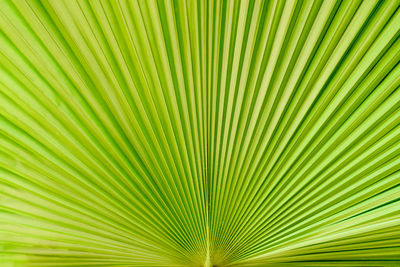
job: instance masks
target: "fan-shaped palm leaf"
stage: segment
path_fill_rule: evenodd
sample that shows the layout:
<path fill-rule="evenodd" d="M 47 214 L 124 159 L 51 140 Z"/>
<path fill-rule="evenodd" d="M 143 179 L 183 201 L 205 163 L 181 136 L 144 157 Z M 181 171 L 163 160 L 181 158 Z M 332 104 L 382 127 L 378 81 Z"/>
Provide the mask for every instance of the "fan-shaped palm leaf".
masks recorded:
<path fill-rule="evenodd" d="M 333 266 L 389 266 L 400 265 L 400 2 L 396 0 L 290 1 L 178 0 L 0 0 L 0 266 Z"/>

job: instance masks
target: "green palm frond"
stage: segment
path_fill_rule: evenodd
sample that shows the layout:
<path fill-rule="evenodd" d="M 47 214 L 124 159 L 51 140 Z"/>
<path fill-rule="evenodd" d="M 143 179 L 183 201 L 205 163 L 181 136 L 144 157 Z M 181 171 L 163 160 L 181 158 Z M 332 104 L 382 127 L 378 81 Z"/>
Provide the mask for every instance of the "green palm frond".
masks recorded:
<path fill-rule="evenodd" d="M 0 266 L 362 266 L 400 266 L 400 2 L 396 0 L 291 1 L 270 0 L 0 0 Z"/>

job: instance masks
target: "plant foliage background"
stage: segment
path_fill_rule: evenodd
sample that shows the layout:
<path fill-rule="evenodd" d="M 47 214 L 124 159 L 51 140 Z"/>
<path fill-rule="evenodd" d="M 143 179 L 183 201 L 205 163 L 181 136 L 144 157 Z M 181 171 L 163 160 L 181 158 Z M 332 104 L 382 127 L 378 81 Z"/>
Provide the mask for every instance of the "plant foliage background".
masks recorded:
<path fill-rule="evenodd" d="M 400 7 L 399 0 L 278 1 L 274 0 L 207 0 L 0 0 L 0 266 L 326 266 L 400 266 L 400 261 Z"/>

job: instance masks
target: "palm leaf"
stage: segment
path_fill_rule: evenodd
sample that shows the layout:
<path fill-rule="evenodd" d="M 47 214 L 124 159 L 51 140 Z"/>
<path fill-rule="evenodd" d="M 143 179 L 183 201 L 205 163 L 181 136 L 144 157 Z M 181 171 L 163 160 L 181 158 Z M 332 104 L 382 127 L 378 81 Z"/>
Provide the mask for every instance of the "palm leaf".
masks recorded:
<path fill-rule="evenodd" d="M 400 3 L 395 0 L 292 1 L 88 0 L 0 0 L 0 266 L 335 266 L 396 266 L 400 264 Z"/>

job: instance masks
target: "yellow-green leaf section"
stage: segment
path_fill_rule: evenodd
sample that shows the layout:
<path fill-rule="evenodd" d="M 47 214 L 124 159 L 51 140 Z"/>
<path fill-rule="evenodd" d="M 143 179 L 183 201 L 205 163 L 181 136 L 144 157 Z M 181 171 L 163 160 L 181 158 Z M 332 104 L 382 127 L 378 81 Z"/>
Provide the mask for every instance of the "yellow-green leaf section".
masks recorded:
<path fill-rule="evenodd" d="M 400 266 L 400 2 L 396 0 L 131 0 L 0 0 L 0 266 L 365 266 Z"/>

